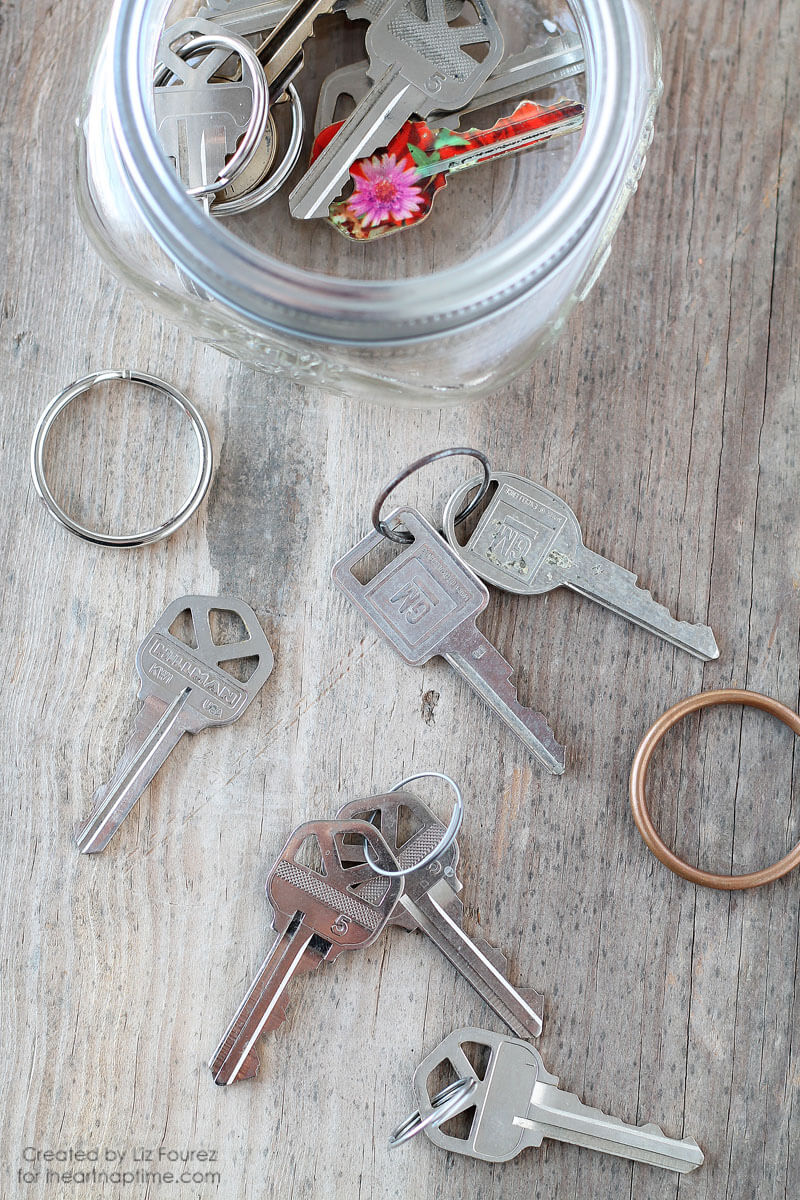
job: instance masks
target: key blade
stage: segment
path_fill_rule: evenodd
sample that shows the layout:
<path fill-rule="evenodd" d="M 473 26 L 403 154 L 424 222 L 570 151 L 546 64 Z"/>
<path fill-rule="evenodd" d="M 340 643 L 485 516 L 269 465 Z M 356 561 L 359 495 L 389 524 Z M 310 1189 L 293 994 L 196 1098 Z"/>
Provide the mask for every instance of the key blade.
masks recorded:
<path fill-rule="evenodd" d="M 227 1086 L 241 1079 L 252 1078 L 258 1070 L 258 1059 L 253 1047 L 261 1033 L 277 1028 L 286 1017 L 286 993 L 290 979 L 318 968 L 324 957 L 314 939 L 314 931 L 297 919 L 276 941 L 257 973 L 253 983 L 220 1042 L 209 1064 L 215 1084 Z"/>
<path fill-rule="evenodd" d="M 186 707 L 190 692 L 187 686 L 170 704 L 152 695 L 147 696 L 137 716 L 134 731 L 126 746 L 123 756 L 112 778 L 96 790 L 92 800 L 93 806 L 89 817 L 76 828 L 75 843 L 82 854 L 98 853 L 106 847 L 176 744 L 187 730 L 187 716 L 191 724 L 192 713 Z"/>
<path fill-rule="evenodd" d="M 492 710 L 523 743 L 545 769 L 560 776 L 565 770 L 565 748 L 557 740 L 545 716 L 520 704 L 515 687 L 511 681 L 512 671 L 510 664 L 473 624 L 466 623 L 448 637 L 440 653 Z"/>
<path fill-rule="evenodd" d="M 546 1138 L 573 1144 L 685 1174 L 697 1168 L 704 1160 L 703 1152 L 693 1138 L 679 1140 L 668 1138 L 658 1126 L 652 1123 L 641 1126 L 633 1126 L 584 1104 L 572 1093 L 566 1092 L 540 1078 L 536 1082 L 527 1117 L 514 1117 L 514 1125 L 527 1132 L 531 1145 L 538 1146 Z"/>
<path fill-rule="evenodd" d="M 711 627 L 676 620 L 663 605 L 656 602 L 649 591 L 638 586 L 635 574 L 581 546 L 565 582 L 570 589 L 599 603 L 604 607 L 706 662 L 719 657 L 719 650 Z"/>
<path fill-rule="evenodd" d="M 367 96 L 353 111 L 329 143 L 316 158 L 289 196 L 290 211 L 296 219 L 307 219 L 326 216 L 331 204 L 340 193 L 349 176 L 349 169 L 353 163 L 386 145 L 414 111 L 420 97 L 419 89 L 396 72 L 389 72 L 370 88 Z"/>
<path fill-rule="evenodd" d="M 445 882 L 441 880 L 415 901 L 405 894 L 399 901 L 413 916 L 419 927 L 483 999 L 517 1036 L 524 1038 L 540 1036 L 542 1029 L 542 998 L 535 993 L 527 993 L 537 997 L 534 1008 L 527 998 L 514 987 L 466 934 L 449 910 L 449 895 L 453 895 Z"/>

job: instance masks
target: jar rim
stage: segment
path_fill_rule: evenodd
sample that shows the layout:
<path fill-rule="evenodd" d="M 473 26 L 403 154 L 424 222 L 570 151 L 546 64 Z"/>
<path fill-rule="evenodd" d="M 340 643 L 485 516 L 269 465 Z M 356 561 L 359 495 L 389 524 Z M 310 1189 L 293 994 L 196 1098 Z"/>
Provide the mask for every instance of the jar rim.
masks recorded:
<path fill-rule="evenodd" d="M 242 315 L 298 335 L 344 342 L 403 341 L 453 329 L 495 313 L 545 280 L 579 245 L 626 169 L 630 145 L 630 115 L 637 102 L 637 82 L 633 66 L 642 32 L 631 0 L 569 0 L 586 56 L 587 112 L 583 137 L 574 160 L 549 199 L 527 221 L 504 240 L 461 263 L 429 274 L 386 282 L 325 275 L 292 265 L 244 242 L 187 196 L 162 149 L 152 121 L 150 91 L 157 42 L 170 0 L 118 0 L 112 22 L 114 94 L 109 113 L 123 167 L 152 236 L 198 287 Z"/>

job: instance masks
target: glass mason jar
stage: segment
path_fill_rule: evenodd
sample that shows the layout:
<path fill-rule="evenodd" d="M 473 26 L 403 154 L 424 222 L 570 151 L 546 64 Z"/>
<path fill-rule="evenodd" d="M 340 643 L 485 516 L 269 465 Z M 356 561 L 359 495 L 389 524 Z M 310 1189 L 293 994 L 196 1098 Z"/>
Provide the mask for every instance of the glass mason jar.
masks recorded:
<path fill-rule="evenodd" d="M 185 191 L 157 139 L 152 116 L 152 80 L 159 36 L 165 23 L 184 13 L 168 0 L 116 0 L 95 64 L 79 124 L 78 201 L 84 223 L 104 259 L 158 309 L 208 343 L 256 368 L 334 392 L 399 401 L 443 403 L 488 395 L 519 373 L 561 330 L 572 307 L 588 293 L 606 259 L 614 232 L 643 170 L 661 88 L 659 39 L 649 0 L 546 0 L 536 11 L 528 0 L 494 0 L 508 54 L 522 48 L 543 16 L 578 30 L 585 48 L 586 74 L 545 96 L 586 99 L 585 129 L 522 154 L 511 155 L 452 178 L 425 222 L 374 242 L 349 242 L 325 220 L 297 221 L 289 214 L 286 188 L 259 209 L 229 220 L 213 218 Z M 360 55 L 342 19 L 315 40 L 298 80 L 311 116 L 315 91 L 328 69 Z"/>

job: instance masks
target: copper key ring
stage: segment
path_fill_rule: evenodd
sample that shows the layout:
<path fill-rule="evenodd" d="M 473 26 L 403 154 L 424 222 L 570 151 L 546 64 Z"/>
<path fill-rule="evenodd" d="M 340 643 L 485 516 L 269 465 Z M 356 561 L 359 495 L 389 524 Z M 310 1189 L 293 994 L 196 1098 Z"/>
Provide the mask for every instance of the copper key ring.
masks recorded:
<path fill-rule="evenodd" d="M 630 801 L 637 828 L 650 851 L 667 867 L 678 875 L 696 884 L 720 890 L 741 890 L 763 886 L 784 876 L 800 863 L 800 842 L 782 859 L 759 871 L 738 875 L 725 875 L 704 871 L 687 863 L 668 848 L 655 829 L 648 810 L 645 787 L 647 772 L 653 753 L 667 731 L 689 714 L 700 709 L 723 704 L 738 704 L 759 709 L 777 718 L 800 737 L 800 715 L 777 700 L 757 692 L 742 689 L 726 688 L 698 693 L 667 710 L 651 727 L 637 749 L 630 774 Z"/>

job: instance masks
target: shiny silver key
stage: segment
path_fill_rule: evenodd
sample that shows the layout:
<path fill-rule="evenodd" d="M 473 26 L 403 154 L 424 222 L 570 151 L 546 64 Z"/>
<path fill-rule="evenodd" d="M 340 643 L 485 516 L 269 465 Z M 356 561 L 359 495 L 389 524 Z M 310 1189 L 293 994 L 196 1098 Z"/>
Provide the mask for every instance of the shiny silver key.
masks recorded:
<path fill-rule="evenodd" d="M 368 27 L 366 42 L 373 85 L 289 195 L 291 215 L 301 219 L 325 216 L 347 180 L 351 164 L 384 146 L 413 114 L 423 118 L 434 109 L 453 111 L 467 104 L 502 58 L 503 38 L 486 0 L 472 0 L 478 21 L 463 25 L 449 24 L 446 0 L 425 0 L 425 14 L 420 16 L 414 0 L 390 0 Z M 478 62 L 468 51 L 471 47 L 482 56 Z"/>
<path fill-rule="evenodd" d="M 165 152 L 175 163 L 177 173 L 187 189 L 202 188 L 224 176 L 227 161 L 248 128 L 254 104 L 254 89 L 248 81 L 214 81 L 212 77 L 217 69 L 230 55 L 230 50 L 219 49 L 202 55 L 194 61 L 185 61 L 171 47 L 182 35 L 213 34 L 216 26 L 208 22 L 188 17 L 165 31 L 159 45 L 159 65 L 153 90 L 155 127 Z M 211 199 L 207 197 L 202 201 L 208 208 Z"/>
<path fill-rule="evenodd" d="M 389 924 L 396 924 L 407 930 L 419 929 L 428 937 L 498 1016 L 520 1037 L 538 1037 L 542 1028 L 543 999 L 540 994 L 529 989 L 517 989 L 506 979 L 507 961 L 501 952 L 487 943 L 479 933 L 469 937 L 463 929 L 463 906 L 458 894 L 463 888 L 456 874 L 458 847 L 455 841 L 440 859 L 405 877 L 405 886 Z M 366 819 L 377 824 L 400 868 L 409 869 L 436 848 L 446 830 L 426 805 L 411 793 L 394 792 L 345 804 L 336 815 L 340 819 Z M 408 817 L 413 824 L 410 836 L 404 837 L 404 821 Z"/>
<path fill-rule="evenodd" d="M 254 1044 L 262 1033 L 273 1030 L 286 1018 L 287 987 L 292 979 L 335 959 L 342 951 L 368 946 L 379 937 L 402 891 L 402 880 L 378 877 L 367 864 L 343 865 L 340 842 L 349 837 L 368 842 L 376 864 L 388 870 L 397 866 L 377 828 L 361 820 L 307 822 L 292 833 L 268 877 L 267 893 L 274 912 L 273 926 L 278 937 L 209 1063 L 215 1083 L 225 1086 L 257 1074 L 259 1063 Z M 310 841 L 315 844 L 319 867 L 310 866 L 297 859 Z M 363 895 L 360 885 L 367 885 L 368 891 Z"/>
<path fill-rule="evenodd" d="M 366 585 L 360 583 L 351 571 L 385 540 L 379 532 L 373 531 L 334 565 L 332 576 L 335 583 L 409 666 L 422 666 L 437 655 L 444 657 L 549 772 L 560 775 L 564 771 L 565 753 L 543 715 L 521 705 L 511 680 L 511 666 L 477 628 L 474 620 L 488 605 L 489 591 L 417 510 L 406 507 L 395 510 L 388 519 L 406 528 L 415 539 Z"/>
<path fill-rule="evenodd" d="M 230 724 L 241 716 L 269 676 L 273 666 L 273 656 L 268 641 L 251 608 L 231 595 L 214 596 L 185 596 L 172 602 L 141 644 L 136 654 L 136 668 L 140 678 L 139 699 L 143 701 L 134 729 L 114 776 L 94 792 L 91 815 L 76 830 L 76 844 L 83 854 L 102 852 L 182 735 L 210 727 Z M 220 614 L 231 613 L 243 623 L 248 636 L 242 641 L 215 644 L 210 623 L 211 613 Z M 192 620 L 193 646 L 170 633 L 170 626 L 186 612 Z M 241 681 L 223 667 L 244 659 L 257 660 L 245 683 Z"/>
<path fill-rule="evenodd" d="M 444 1149 L 490 1162 L 506 1162 L 528 1147 L 539 1147 L 546 1138 L 577 1145 L 685 1174 L 702 1164 L 705 1155 L 693 1138 L 669 1139 L 656 1124 L 634 1126 L 582 1104 L 574 1094 L 559 1089 L 558 1078 L 547 1071 L 538 1051 L 528 1042 L 477 1028 L 463 1028 L 449 1035 L 418 1067 L 412 1080 L 422 1118 L 433 1110 L 428 1088 L 429 1076 L 444 1063 L 450 1063 L 458 1076 L 476 1080 L 476 1087 L 450 1115 L 475 1107 L 468 1134 L 462 1139 L 430 1126 L 425 1131 L 430 1140 Z M 488 1051 L 488 1062 L 480 1078 L 463 1048 L 467 1044 L 479 1045 Z"/>
<path fill-rule="evenodd" d="M 518 54 L 504 58 L 467 104 L 454 114 L 433 110 L 426 119 L 431 130 L 447 126 L 456 130 L 465 115 L 507 100 L 521 100 L 544 88 L 556 85 L 585 71 L 585 62 L 581 40 L 576 33 L 569 32 L 549 38 L 545 44 L 531 46 Z M 366 96 L 371 86 L 368 74 L 368 60 L 337 69 L 328 75 L 320 88 L 314 124 L 315 136 L 335 122 L 338 102 L 343 97 L 349 97 L 356 105 Z"/>
<path fill-rule="evenodd" d="M 706 661 L 720 656 L 712 630 L 707 626 L 678 621 L 646 591 L 638 586 L 636 575 L 584 547 L 578 520 L 565 501 L 542 486 L 510 472 L 494 472 L 491 479 L 497 486 L 466 545 L 458 541 L 454 520 L 466 496 L 481 482 L 476 477 L 457 489 L 446 504 L 443 522 L 446 538 L 462 560 L 484 580 L 505 591 L 523 595 L 539 595 L 563 585 L 587 597 L 676 646 Z"/>

